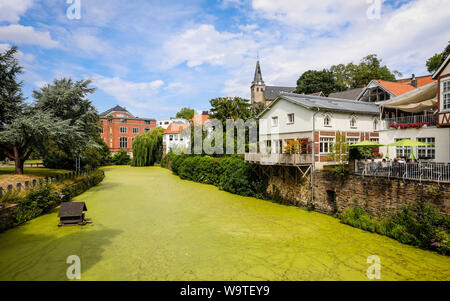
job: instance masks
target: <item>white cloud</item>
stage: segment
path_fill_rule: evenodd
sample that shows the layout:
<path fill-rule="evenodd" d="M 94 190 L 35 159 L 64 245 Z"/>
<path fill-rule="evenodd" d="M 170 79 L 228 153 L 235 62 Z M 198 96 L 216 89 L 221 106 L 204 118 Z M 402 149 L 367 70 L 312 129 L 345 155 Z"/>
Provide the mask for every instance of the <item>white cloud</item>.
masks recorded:
<path fill-rule="evenodd" d="M 256 44 L 252 39 L 246 38 L 241 34 L 237 34 L 226 32 L 218 32 L 213 25 L 202 24 L 173 37 L 164 43 L 163 50 L 165 59 L 162 68 L 170 68 L 180 64 L 186 62 L 189 67 L 195 67 L 200 66 L 206 63 L 215 66 L 223 66 L 238 65 L 242 59 L 248 52 L 248 48 L 256 49 Z"/>
<path fill-rule="evenodd" d="M 31 26 L 25 26 L 17 24 L 13 24 L 8 26 L 0 26 L 0 41 L 22 44 L 39 45 L 44 48 L 53 48 L 58 46 L 60 44 L 56 41 L 52 40 L 49 32 L 43 32 L 37 31 Z"/>
<path fill-rule="evenodd" d="M 32 6 L 33 2 L 33 0 L 0 0 L 0 22 L 4 22 L 2 21 L 16 23 L 20 20 L 20 16 L 21 16 L 25 13 L 28 8 Z"/>
<path fill-rule="evenodd" d="M 97 75 L 93 79 L 93 84 L 110 96 L 112 96 L 121 103 L 127 104 L 132 106 L 145 108 L 151 106 L 155 97 L 164 83 L 162 80 L 158 80 L 147 82 L 135 82 L 123 80 L 121 78 L 117 77 L 110 78 Z"/>

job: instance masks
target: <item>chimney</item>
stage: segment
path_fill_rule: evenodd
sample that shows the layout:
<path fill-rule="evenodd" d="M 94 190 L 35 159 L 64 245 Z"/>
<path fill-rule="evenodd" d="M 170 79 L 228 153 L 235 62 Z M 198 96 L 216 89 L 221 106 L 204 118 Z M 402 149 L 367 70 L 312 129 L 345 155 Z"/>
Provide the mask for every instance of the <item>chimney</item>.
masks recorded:
<path fill-rule="evenodd" d="M 413 75 L 412 73 L 412 79 L 410 84 L 414 87 L 417 88 L 417 80 L 414 73 Z"/>

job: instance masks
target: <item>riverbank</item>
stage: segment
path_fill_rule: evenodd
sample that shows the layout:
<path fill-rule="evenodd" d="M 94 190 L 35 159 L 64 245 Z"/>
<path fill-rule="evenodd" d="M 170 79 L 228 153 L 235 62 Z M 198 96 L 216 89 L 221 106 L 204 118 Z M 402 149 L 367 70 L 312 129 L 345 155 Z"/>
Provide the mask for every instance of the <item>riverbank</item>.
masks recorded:
<path fill-rule="evenodd" d="M 381 280 L 450 280 L 450 258 L 405 245 L 386 237 L 370 233 L 342 224 L 335 218 L 315 212 L 311 212 L 292 206 L 286 206 L 249 197 L 244 197 L 221 191 L 217 187 L 179 179 L 168 170 L 157 167 L 142 168 L 120 167 L 103 168 L 107 177 L 101 183 L 73 200 L 86 202 L 88 210 L 85 216 L 94 222 L 83 227 L 58 227 L 57 208 L 23 225 L 0 234 L 0 280 L 66 280 L 67 256 L 76 255 L 80 257 L 82 266 L 82 280 L 303 280 L 368 280 L 366 272 L 370 264 L 366 263 L 368 256 L 377 255 L 381 261 Z"/>

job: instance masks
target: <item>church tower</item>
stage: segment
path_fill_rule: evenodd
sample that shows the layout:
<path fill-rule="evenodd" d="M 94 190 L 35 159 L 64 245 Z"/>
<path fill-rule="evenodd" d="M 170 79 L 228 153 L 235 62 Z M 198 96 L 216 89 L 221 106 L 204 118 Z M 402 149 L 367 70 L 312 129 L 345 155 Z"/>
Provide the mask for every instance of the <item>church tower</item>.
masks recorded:
<path fill-rule="evenodd" d="M 257 60 L 257 62 L 255 72 L 254 79 L 251 86 L 251 102 L 252 104 L 261 103 L 265 104 L 264 89 L 265 91 L 266 86 L 263 80 L 259 60 Z"/>

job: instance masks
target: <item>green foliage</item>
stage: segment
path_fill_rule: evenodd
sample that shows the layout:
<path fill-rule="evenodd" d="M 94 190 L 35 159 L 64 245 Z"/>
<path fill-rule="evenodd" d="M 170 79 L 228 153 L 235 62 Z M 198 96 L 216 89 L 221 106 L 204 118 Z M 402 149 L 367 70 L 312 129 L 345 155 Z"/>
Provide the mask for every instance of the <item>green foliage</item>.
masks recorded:
<path fill-rule="evenodd" d="M 213 119 L 219 119 L 225 127 L 226 119 L 232 119 L 234 120 L 241 119 L 245 121 L 249 119 L 254 117 L 257 109 L 252 108 L 249 100 L 238 97 L 221 97 L 210 100 L 211 107 L 211 111 L 210 117 Z"/>
<path fill-rule="evenodd" d="M 127 165 L 130 163 L 131 159 L 126 150 L 122 150 L 116 153 L 115 153 L 111 160 L 113 164 L 118 165 Z"/>
<path fill-rule="evenodd" d="M 261 197 L 265 191 L 266 183 L 261 180 L 252 170 L 250 164 L 246 163 L 240 156 L 230 156 L 222 158 L 217 158 L 206 156 L 176 155 L 169 153 L 163 161 L 170 161 L 172 172 L 184 179 L 217 186 L 221 189 L 236 194 L 246 196 L 254 196 Z"/>
<path fill-rule="evenodd" d="M 343 64 L 331 66 L 330 70 L 335 77 L 340 90 L 344 90 L 350 88 L 359 88 L 370 83 L 371 80 L 377 80 L 396 81 L 396 75 L 401 77 L 401 73 L 397 71 L 392 71 L 386 66 L 381 65 L 382 61 L 374 53 L 365 57 L 361 60 L 360 64 L 356 65 L 352 63 L 345 65 Z"/>
<path fill-rule="evenodd" d="M 437 71 L 437 70 L 450 54 L 450 42 L 449 42 L 446 47 L 443 51 L 442 53 L 435 54 L 435 55 L 428 59 L 426 63 L 427 69 L 430 73 L 433 73 Z"/>
<path fill-rule="evenodd" d="M 379 220 L 371 216 L 359 206 L 355 206 L 354 208 L 345 210 L 340 217 L 342 223 L 348 224 L 358 228 L 388 236 L 403 243 L 419 247 L 425 249 L 431 249 L 446 255 L 450 255 L 450 237 L 449 233 L 450 229 L 450 219 L 447 215 L 438 213 L 438 210 L 431 205 L 424 202 L 418 202 L 411 205 L 407 205 L 397 212 L 389 214 L 387 218 Z"/>
<path fill-rule="evenodd" d="M 156 129 L 138 136 L 134 139 L 133 144 L 133 158 L 130 165 L 139 167 L 146 166 L 152 166 L 156 163 L 161 161 L 162 152 L 163 146 L 162 137 L 164 129 L 160 128 L 156 128 Z"/>
<path fill-rule="evenodd" d="M 187 107 L 183 107 L 176 115 L 176 118 L 183 118 L 187 120 L 189 120 L 193 118 L 195 114 L 195 110 Z"/>
<path fill-rule="evenodd" d="M 303 94 L 310 94 L 319 92 L 323 92 L 327 96 L 331 93 L 341 90 L 338 84 L 336 79 L 331 71 L 324 69 L 321 71 L 310 70 L 303 73 L 297 81 L 297 87 L 294 93 Z"/>

